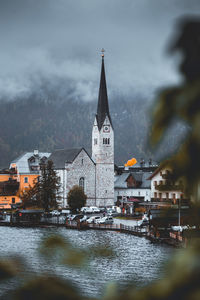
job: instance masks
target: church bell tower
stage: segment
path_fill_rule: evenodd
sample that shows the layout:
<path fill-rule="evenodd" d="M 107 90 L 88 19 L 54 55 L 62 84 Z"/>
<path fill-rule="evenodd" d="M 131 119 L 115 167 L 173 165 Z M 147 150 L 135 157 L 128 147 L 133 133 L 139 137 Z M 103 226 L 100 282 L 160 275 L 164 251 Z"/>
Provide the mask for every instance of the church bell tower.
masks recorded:
<path fill-rule="evenodd" d="M 102 58 L 101 71 L 99 93 L 98 100 L 97 113 L 95 117 L 92 133 L 92 157 L 96 164 L 96 206 L 107 206 L 114 205 L 114 131 L 109 111 L 106 82 L 104 62 L 104 51 L 102 51 Z"/>

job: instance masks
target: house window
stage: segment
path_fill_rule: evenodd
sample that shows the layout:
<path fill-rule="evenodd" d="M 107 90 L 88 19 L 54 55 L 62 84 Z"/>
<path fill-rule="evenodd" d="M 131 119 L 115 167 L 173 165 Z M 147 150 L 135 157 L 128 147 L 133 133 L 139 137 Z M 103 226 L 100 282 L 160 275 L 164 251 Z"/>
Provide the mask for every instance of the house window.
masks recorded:
<path fill-rule="evenodd" d="M 94 140 L 94 145 L 97 145 L 98 139 L 96 137 Z"/>
<path fill-rule="evenodd" d="M 107 144 L 110 144 L 110 138 L 107 139 Z"/>
<path fill-rule="evenodd" d="M 28 177 L 24 177 L 24 183 L 28 183 Z"/>
<path fill-rule="evenodd" d="M 169 194 L 170 193 L 166 192 L 166 199 L 169 199 Z"/>
<path fill-rule="evenodd" d="M 161 201 L 162 197 L 162 193 L 159 193 L 159 198 Z"/>
<path fill-rule="evenodd" d="M 154 181 L 154 185 L 156 188 L 157 184 L 157 181 Z"/>
<path fill-rule="evenodd" d="M 84 177 L 81 177 L 79 180 L 79 186 L 82 187 L 83 191 L 84 189 L 84 181 L 85 181 Z"/>
<path fill-rule="evenodd" d="M 16 203 L 15 202 L 15 198 L 12 198 L 12 204 Z"/>
<path fill-rule="evenodd" d="M 162 179 L 160 182 L 159 180 L 159 184 L 162 185 L 163 183 Z"/>
<path fill-rule="evenodd" d="M 157 196 L 157 192 L 154 192 L 154 197 L 156 200 Z"/>
<path fill-rule="evenodd" d="M 138 191 L 138 196 L 140 196 L 140 191 Z"/>

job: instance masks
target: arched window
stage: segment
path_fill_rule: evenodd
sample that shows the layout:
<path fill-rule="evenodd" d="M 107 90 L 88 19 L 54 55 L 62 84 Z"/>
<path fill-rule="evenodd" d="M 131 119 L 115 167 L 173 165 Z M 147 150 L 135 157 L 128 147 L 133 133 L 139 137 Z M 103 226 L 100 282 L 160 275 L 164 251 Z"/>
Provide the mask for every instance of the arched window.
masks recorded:
<path fill-rule="evenodd" d="M 107 144 L 110 144 L 110 138 L 107 139 Z"/>
<path fill-rule="evenodd" d="M 79 180 L 79 186 L 82 187 L 83 191 L 84 189 L 84 180 L 85 182 L 84 177 L 81 177 Z"/>

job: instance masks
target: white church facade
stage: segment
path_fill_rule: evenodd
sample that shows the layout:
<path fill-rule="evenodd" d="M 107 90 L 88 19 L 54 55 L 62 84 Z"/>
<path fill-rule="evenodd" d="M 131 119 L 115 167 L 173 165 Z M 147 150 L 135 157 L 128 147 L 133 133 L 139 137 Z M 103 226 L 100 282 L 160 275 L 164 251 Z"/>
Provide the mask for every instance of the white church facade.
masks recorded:
<path fill-rule="evenodd" d="M 54 164 L 54 166 L 60 179 L 61 186 L 60 191 L 60 206 L 65 207 L 67 206 L 67 196 L 70 189 L 75 185 L 81 186 L 87 196 L 87 206 L 96 206 L 100 207 L 114 205 L 114 131 L 109 111 L 109 106 L 107 94 L 104 60 L 104 55 L 102 55 L 102 59 L 100 83 L 97 110 L 92 130 L 92 156 L 90 156 L 84 148 L 64 149 L 54 151 L 49 158 Z"/>

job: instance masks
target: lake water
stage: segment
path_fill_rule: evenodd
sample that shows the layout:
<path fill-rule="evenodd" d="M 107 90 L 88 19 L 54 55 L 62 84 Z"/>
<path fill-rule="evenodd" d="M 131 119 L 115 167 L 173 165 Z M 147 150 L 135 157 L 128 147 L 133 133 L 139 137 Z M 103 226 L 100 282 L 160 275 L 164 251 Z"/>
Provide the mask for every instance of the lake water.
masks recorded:
<path fill-rule="evenodd" d="M 165 245 L 153 244 L 145 238 L 116 232 L 88 230 L 89 231 L 79 231 L 62 228 L 24 228 L 0 227 L 0 250 L 1 256 L 20 255 L 24 257 L 29 267 L 25 272 L 26 277 L 35 273 L 47 272 L 53 274 L 57 274 L 72 281 L 79 286 L 85 295 L 96 296 L 100 296 L 108 283 L 112 282 L 116 282 L 118 286 L 123 286 L 127 280 L 132 280 L 138 286 L 145 285 L 154 280 L 158 279 L 162 276 L 164 271 L 161 267 L 170 257 L 175 250 Z M 95 245 L 106 245 L 110 244 L 115 251 L 116 255 L 112 257 L 101 258 L 95 257 L 91 260 L 87 268 L 81 269 L 73 269 L 57 263 L 56 258 L 51 260 L 51 263 L 39 255 L 38 248 L 41 239 L 48 237 L 53 234 L 60 234 L 65 238 L 70 240 L 76 247 L 85 248 Z M 17 280 L 12 279 L 0 285 L 0 295 L 17 284 Z"/>

